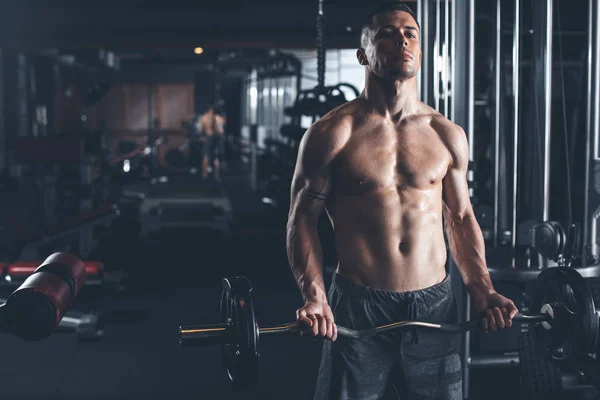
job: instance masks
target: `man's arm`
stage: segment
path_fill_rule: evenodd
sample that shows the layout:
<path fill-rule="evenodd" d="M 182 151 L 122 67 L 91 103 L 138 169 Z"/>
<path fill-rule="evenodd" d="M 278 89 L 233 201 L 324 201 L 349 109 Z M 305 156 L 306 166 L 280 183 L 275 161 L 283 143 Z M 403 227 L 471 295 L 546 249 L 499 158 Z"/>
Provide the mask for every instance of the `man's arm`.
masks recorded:
<path fill-rule="evenodd" d="M 219 115 L 217 118 L 218 124 L 217 124 L 219 128 L 218 131 L 220 132 L 218 132 L 222 137 L 223 135 L 224 137 L 226 124 L 227 122 L 225 117 Z"/>
<path fill-rule="evenodd" d="M 305 301 L 326 301 L 326 292 L 323 277 L 323 269 L 322 250 L 317 231 L 318 221 L 327 201 L 331 185 L 331 162 L 341 147 L 340 142 L 335 138 L 340 137 L 330 122 L 321 120 L 308 129 L 301 141 L 295 170 L 291 187 L 291 201 L 287 226 L 287 238 L 286 243 L 288 258 L 293 274 Z"/>
<path fill-rule="evenodd" d="M 485 295 L 495 292 L 485 261 L 485 247 L 482 233 L 474 214 L 470 199 L 466 177 L 468 165 L 468 145 L 466 137 L 462 129 L 456 127 L 456 131 L 451 133 L 448 142 L 452 158 L 452 162 L 443 181 L 443 203 L 445 226 L 451 253 L 466 286 L 470 294 L 475 295 L 480 294 Z"/>
<path fill-rule="evenodd" d="M 485 256 L 485 246 L 483 236 L 471 205 L 466 177 L 468 165 L 468 143 L 464 131 L 459 127 L 453 124 L 447 138 L 448 147 L 452 156 L 452 162 L 443 181 L 443 204 L 445 225 L 451 254 L 463 279 L 466 287 L 474 302 L 475 308 L 480 312 L 486 312 L 483 322 L 483 330 L 509 327 L 513 324 L 511 320 L 518 311 L 513 302 L 496 292 L 486 265 Z"/>
<path fill-rule="evenodd" d="M 202 116 L 197 120 L 196 125 L 196 131 L 198 136 L 202 136 L 204 132 L 204 116 Z"/>

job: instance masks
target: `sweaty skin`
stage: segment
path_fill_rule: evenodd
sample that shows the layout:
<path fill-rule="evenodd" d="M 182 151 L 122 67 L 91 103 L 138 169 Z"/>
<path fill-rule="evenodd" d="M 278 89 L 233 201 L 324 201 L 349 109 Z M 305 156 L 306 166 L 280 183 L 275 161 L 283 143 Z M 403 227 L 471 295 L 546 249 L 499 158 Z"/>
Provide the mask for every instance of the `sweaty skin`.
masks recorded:
<path fill-rule="evenodd" d="M 316 228 L 321 212 L 326 212 L 334 229 L 338 262 L 337 272 L 351 281 L 380 290 L 403 292 L 423 289 L 441 282 L 445 278 L 446 247 L 444 237 L 444 226 L 452 256 L 478 311 L 486 311 L 483 330 L 509 327 L 517 310 L 512 301 L 495 292 L 485 262 L 483 237 L 471 206 L 466 178 L 468 159 L 468 144 L 464 130 L 417 98 L 416 76 L 421 60 L 419 32 L 416 23 L 410 14 L 402 11 L 391 11 L 375 15 L 372 35 L 356 54 L 360 64 L 365 66 L 366 80 L 365 89 L 359 97 L 333 110 L 310 127 L 301 141 L 291 191 L 291 203 L 287 228 L 287 249 L 291 268 L 306 303 L 297 313 L 298 321 L 312 327 L 312 333 L 336 340 L 337 332 L 327 300 L 322 270 L 322 252 Z"/>
<path fill-rule="evenodd" d="M 330 134 L 343 143 L 329 169 L 329 192 L 321 190 L 321 196 L 328 196 L 325 206 L 335 231 L 336 246 L 339 256 L 338 273 L 354 282 L 377 289 L 398 292 L 417 290 L 437 284 L 444 279 L 446 255 L 442 221 L 442 181 L 454 162 L 449 143 L 461 139 L 448 121 L 428 106 L 420 103 L 418 113 L 396 123 L 373 111 L 368 102 L 359 97 L 330 115 Z"/>

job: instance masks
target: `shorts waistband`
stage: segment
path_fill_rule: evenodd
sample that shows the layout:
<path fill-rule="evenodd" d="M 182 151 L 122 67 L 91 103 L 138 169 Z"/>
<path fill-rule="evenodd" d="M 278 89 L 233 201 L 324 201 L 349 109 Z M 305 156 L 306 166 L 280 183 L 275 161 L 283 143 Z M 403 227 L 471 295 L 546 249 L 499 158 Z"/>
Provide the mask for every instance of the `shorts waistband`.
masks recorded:
<path fill-rule="evenodd" d="M 356 283 L 342 276 L 336 272 L 333 276 L 332 281 L 332 289 L 337 290 L 347 296 L 351 296 L 353 299 L 366 301 L 375 300 L 392 300 L 400 301 L 406 299 L 411 299 L 426 298 L 430 296 L 435 297 L 449 293 L 452 291 L 450 274 L 446 274 L 442 282 L 429 287 L 414 291 L 400 292 L 387 291 L 376 289 Z"/>

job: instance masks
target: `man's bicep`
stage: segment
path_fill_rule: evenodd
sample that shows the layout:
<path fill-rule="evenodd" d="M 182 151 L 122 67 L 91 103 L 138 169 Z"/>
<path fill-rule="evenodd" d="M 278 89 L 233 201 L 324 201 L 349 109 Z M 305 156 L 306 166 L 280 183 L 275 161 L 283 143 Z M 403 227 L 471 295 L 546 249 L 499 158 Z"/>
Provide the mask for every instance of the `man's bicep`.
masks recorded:
<path fill-rule="evenodd" d="M 324 166 L 314 169 L 313 168 L 305 169 L 298 165 L 292 184 L 291 203 L 291 211 L 295 217 L 307 217 L 317 219 L 321 213 L 329 196 L 330 186 L 330 180 L 328 167 Z"/>
<path fill-rule="evenodd" d="M 330 171 L 329 158 L 326 152 L 326 148 L 315 132 L 307 132 L 301 143 L 291 188 L 291 212 L 296 216 L 310 216 L 314 217 L 320 214 L 328 198 L 330 187 Z"/>
<path fill-rule="evenodd" d="M 451 145 L 452 163 L 448 170 L 443 182 L 444 190 L 444 201 L 448 209 L 447 212 L 451 213 L 452 219 L 461 219 L 467 216 L 472 210 L 467 179 L 467 170 L 469 158 L 468 144 L 464 133 L 461 129 L 455 132 L 456 136 Z"/>
<path fill-rule="evenodd" d="M 446 213 L 454 220 L 459 220 L 467 216 L 472 210 L 466 174 L 460 169 L 450 168 L 444 180 L 444 188 L 443 197 L 446 208 Z"/>

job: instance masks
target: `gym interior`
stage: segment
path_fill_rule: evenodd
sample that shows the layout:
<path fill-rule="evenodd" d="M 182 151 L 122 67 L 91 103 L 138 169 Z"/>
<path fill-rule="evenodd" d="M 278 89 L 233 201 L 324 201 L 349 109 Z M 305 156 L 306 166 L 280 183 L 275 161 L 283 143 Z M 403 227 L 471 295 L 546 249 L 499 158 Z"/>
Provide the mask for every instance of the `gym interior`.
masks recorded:
<path fill-rule="evenodd" d="M 352 0 L 186 2 L 158 0 L 102 0 L 94 2 L 7 2 L 0 6 L 0 294 L 6 313 L 0 345 L 0 397 L 7 399 L 169 399 L 180 397 L 204 399 L 312 399 L 324 341 L 301 337 L 292 327 L 303 298 L 291 272 L 286 245 L 291 186 L 301 139 L 308 128 L 331 110 L 359 97 L 365 88 L 365 68 L 357 60 L 360 24 L 369 2 Z M 598 0 L 418 0 L 405 2 L 415 12 L 421 33 L 422 68 L 416 78 L 420 100 L 463 128 L 469 143 L 468 185 L 471 202 L 485 241 L 486 264 L 497 291 L 511 298 L 522 313 L 543 314 L 540 305 L 553 304 L 561 322 L 515 321 L 513 327 L 483 334 L 477 328 L 460 332 L 464 399 L 600 399 L 599 324 L 595 308 L 600 298 L 600 175 L 600 17 Z M 333 227 L 324 212 L 318 224 L 325 283 L 329 285 L 338 263 Z M 459 323 L 478 318 L 451 256 L 446 264 L 457 303 Z M 216 145 L 198 133 L 202 130 L 221 136 Z M 210 145 L 219 157 L 206 157 Z"/>

